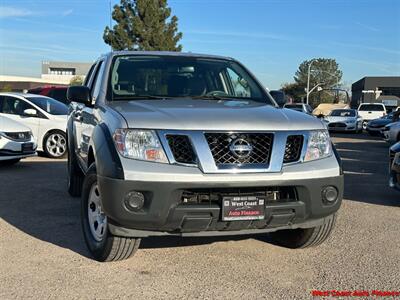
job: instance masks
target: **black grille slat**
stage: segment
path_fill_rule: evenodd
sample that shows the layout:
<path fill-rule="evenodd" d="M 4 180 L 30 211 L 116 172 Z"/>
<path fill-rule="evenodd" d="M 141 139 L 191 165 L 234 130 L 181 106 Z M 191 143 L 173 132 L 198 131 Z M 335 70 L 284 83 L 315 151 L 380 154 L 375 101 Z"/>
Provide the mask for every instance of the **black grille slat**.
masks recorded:
<path fill-rule="evenodd" d="M 284 163 L 297 162 L 300 158 L 303 145 L 303 141 L 304 139 L 302 135 L 292 135 L 288 136 L 285 148 L 284 161 Z"/>
<path fill-rule="evenodd" d="M 13 140 L 22 142 L 25 141 L 29 141 L 31 139 L 31 135 L 30 132 L 4 132 L 4 134 L 8 137 Z"/>
<path fill-rule="evenodd" d="M 260 164 L 268 164 L 270 159 L 273 140 L 273 134 L 269 133 L 205 133 L 205 136 L 210 148 L 212 155 L 217 166 L 226 165 L 237 165 Z M 245 157 L 237 157 L 231 152 L 230 147 L 233 141 L 238 139 L 242 139 L 247 141 L 253 148 L 249 156 Z"/>
<path fill-rule="evenodd" d="M 189 164 L 196 164 L 196 156 L 193 150 L 193 148 L 187 135 L 167 135 L 166 137 L 170 148 L 176 162 L 180 163 Z"/>

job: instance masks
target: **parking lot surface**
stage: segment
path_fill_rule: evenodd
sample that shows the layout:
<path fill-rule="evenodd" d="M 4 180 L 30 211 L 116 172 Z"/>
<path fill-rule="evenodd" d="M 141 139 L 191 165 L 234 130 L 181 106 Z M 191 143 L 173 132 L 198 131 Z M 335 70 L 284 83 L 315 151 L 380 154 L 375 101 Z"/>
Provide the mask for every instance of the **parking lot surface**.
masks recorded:
<path fill-rule="evenodd" d="M 51 160 L 39 157 L 25 160 L 14 166 L 0 169 L 0 299 L 27 298 L 60 298 L 98 299 L 129 298 L 133 299 L 198 298 L 218 299 L 233 298 L 303 299 L 311 297 L 310 290 L 399 290 L 400 284 L 400 233 L 399 229 L 400 213 L 400 193 L 387 188 L 388 146 L 384 141 L 363 135 L 344 134 L 335 136 L 334 141 L 342 157 L 345 171 L 345 199 L 339 213 L 336 228 L 328 241 L 316 248 L 301 250 L 289 250 L 270 244 L 267 235 L 249 235 L 237 237 L 197 238 L 149 238 L 142 241 L 141 249 L 132 259 L 114 263 L 99 263 L 91 259 L 85 247 L 79 221 L 79 201 L 68 196 L 66 186 L 66 160 Z"/>

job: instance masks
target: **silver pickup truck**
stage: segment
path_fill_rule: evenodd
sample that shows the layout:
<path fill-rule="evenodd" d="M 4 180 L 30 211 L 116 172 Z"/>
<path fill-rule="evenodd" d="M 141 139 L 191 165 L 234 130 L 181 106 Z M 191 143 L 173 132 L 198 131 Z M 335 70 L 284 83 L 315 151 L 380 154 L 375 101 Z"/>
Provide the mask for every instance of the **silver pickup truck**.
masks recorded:
<path fill-rule="evenodd" d="M 81 220 L 86 243 L 94 258 L 100 261 L 113 261 L 128 258 L 138 249 L 141 238 L 152 236 L 204 236 L 250 234 L 269 234 L 276 244 L 292 248 L 301 248 L 317 245 L 327 239 L 335 224 L 335 215 L 341 204 L 343 192 L 343 178 L 340 160 L 324 125 L 317 118 L 292 110 L 279 108 L 267 91 L 243 65 L 232 58 L 188 53 L 150 52 L 113 52 L 99 58 L 89 71 L 83 86 L 73 86 L 68 89 L 67 98 L 74 103 L 68 122 L 67 134 L 69 155 L 68 162 L 69 194 L 81 198 Z"/>

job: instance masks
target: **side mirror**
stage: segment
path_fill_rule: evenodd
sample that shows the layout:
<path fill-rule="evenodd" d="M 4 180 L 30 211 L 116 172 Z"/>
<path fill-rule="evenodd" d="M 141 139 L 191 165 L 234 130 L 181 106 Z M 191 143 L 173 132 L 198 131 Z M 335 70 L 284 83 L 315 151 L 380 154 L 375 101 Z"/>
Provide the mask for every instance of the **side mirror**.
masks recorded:
<path fill-rule="evenodd" d="M 286 102 L 286 96 L 284 92 L 282 91 L 277 90 L 273 90 L 269 92 L 271 93 L 270 94 L 278 105 L 281 107 L 283 107 Z"/>
<path fill-rule="evenodd" d="M 85 86 L 70 86 L 67 91 L 67 97 L 68 101 L 73 102 L 81 103 L 85 105 L 90 107 L 92 105 L 91 101 L 90 92 L 89 88 Z"/>
<path fill-rule="evenodd" d="M 37 110 L 30 108 L 32 109 L 26 109 L 23 111 L 24 115 L 24 116 L 31 117 L 36 117 L 38 113 L 37 114 Z"/>

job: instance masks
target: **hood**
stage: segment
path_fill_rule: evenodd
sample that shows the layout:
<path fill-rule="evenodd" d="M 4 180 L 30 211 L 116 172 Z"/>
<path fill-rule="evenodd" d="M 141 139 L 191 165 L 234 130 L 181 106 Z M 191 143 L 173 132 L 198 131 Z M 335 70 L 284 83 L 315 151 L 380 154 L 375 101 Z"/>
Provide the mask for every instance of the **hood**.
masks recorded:
<path fill-rule="evenodd" d="M 244 130 L 248 131 L 255 130 L 266 131 L 275 130 L 299 130 L 322 129 L 324 128 L 323 124 L 318 119 L 303 113 L 287 109 L 276 108 L 266 104 L 248 100 L 204 100 L 182 99 L 170 99 L 166 100 L 156 100 L 122 101 L 107 104 L 120 113 L 126 120 L 130 128 L 193 130 Z"/>
<path fill-rule="evenodd" d="M 381 118 L 373 120 L 372 120 L 368 123 L 375 126 L 384 126 L 393 122 L 392 121 L 391 119 L 386 119 Z"/>
<path fill-rule="evenodd" d="M 32 130 L 28 127 L 18 122 L 8 118 L 1 116 L 0 117 L 0 131 L 7 132 L 25 132 L 30 131 Z"/>
<path fill-rule="evenodd" d="M 339 122 L 354 121 L 358 118 L 354 117 L 350 117 L 334 116 L 328 116 L 324 118 L 326 119 L 325 120 L 329 121 L 330 122 Z"/>

